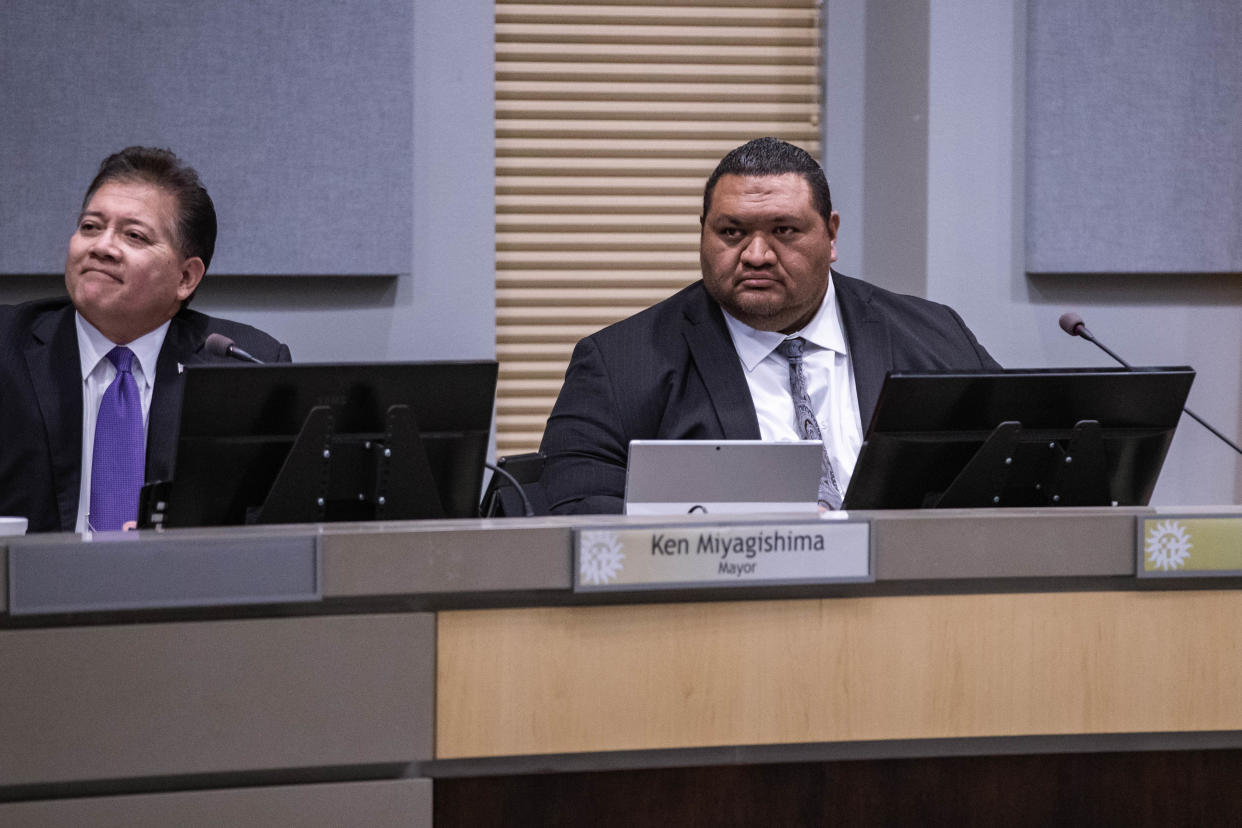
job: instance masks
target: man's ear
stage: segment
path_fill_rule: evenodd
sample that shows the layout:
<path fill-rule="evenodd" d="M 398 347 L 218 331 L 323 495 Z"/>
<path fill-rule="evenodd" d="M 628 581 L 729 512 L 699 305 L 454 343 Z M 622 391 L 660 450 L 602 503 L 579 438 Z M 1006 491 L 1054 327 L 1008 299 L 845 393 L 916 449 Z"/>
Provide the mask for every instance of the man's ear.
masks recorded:
<path fill-rule="evenodd" d="M 830 215 L 827 230 L 830 241 L 830 263 L 836 262 L 838 257 L 836 244 L 840 220 L 839 214 L 834 210 Z"/>
<path fill-rule="evenodd" d="M 195 292 L 205 273 L 205 265 L 200 257 L 190 257 L 183 261 L 180 272 L 180 278 L 177 291 L 178 299 L 183 302 Z"/>

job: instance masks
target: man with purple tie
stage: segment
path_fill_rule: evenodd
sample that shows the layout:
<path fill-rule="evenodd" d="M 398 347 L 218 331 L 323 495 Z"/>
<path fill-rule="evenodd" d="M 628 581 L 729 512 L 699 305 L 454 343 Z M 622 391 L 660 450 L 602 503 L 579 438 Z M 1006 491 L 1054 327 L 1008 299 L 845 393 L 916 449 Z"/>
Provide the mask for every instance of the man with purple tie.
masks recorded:
<path fill-rule="evenodd" d="M 166 150 L 132 146 L 105 159 L 87 191 L 65 262 L 66 297 L 0 307 L 0 514 L 27 516 L 30 531 L 101 531 L 127 528 L 137 517 L 138 492 L 144 482 L 170 478 L 181 399 L 183 366 L 217 359 L 203 347 L 209 334 L 220 332 L 263 361 L 289 361 L 289 348 L 257 329 L 187 309 L 210 264 L 216 237 L 215 207 L 195 171 Z"/>

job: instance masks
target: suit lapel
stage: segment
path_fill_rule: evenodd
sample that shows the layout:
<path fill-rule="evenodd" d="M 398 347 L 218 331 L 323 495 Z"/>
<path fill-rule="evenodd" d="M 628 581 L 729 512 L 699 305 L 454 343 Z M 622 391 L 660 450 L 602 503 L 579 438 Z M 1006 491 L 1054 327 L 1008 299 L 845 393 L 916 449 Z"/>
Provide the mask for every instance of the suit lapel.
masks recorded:
<path fill-rule="evenodd" d="M 183 366 L 205 361 L 202 352 L 204 338 L 178 315 L 171 322 L 157 361 L 156 375 L 148 423 L 146 478 L 148 482 L 172 479 L 184 381 Z"/>
<path fill-rule="evenodd" d="M 724 439 L 760 439 L 760 434 L 753 402 L 734 347 L 719 309 L 700 286 L 694 301 L 686 306 L 684 336 L 709 397 L 710 403 L 721 426 Z"/>
<path fill-rule="evenodd" d="M 80 497 L 82 446 L 82 380 L 73 306 L 67 304 L 64 308 L 42 315 L 31 328 L 31 339 L 23 351 L 46 429 L 53 482 L 62 531 L 74 531 Z"/>
<path fill-rule="evenodd" d="M 845 334 L 849 348 L 864 435 L 871 420 L 885 376 L 893 364 L 891 341 L 887 327 L 882 317 L 871 309 L 868 287 L 865 283 L 833 272 L 833 279 Z"/>

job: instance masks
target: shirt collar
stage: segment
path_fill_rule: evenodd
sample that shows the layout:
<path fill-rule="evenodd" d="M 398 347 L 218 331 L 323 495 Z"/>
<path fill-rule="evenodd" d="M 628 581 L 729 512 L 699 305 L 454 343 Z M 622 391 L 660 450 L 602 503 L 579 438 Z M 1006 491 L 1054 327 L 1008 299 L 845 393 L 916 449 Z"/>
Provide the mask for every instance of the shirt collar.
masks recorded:
<path fill-rule="evenodd" d="M 115 345 L 103 334 L 82 316 L 80 312 L 75 312 L 75 321 L 78 337 L 81 372 L 83 380 L 90 376 Z M 156 363 L 171 321 L 169 320 L 158 327 L 126 345 L 133 353 L 138 366 L 138 373 L 142 376 L 144 384 L 149 387 L 153 383 Z"/>
<path fill-rule="evenodd" d="M 825 296 L 818 310 L 807 325 L 792 334 L 787 335 L 780 332 L 757 330 L 738 320 L 722 309 L 725 320 L 739 356 L 746 370 L 750 372 L 780 345 L 783 340 L 796 336 L 801 337 L 817 347 L 834 351 L 843 355 L 849 354 L 837 307 L 834 283 L 830 276 Z"/>

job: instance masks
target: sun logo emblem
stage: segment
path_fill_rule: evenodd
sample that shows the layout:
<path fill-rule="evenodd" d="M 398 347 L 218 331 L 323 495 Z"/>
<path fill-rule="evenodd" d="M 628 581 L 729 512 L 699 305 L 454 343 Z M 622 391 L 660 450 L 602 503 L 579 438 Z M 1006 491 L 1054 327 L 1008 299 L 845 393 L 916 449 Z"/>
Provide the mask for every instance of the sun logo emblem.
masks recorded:
<path fill-rule="evenodd" d="M 1176 521 L 1168 520 L 1156 524 L 1149 533 L 1144 546 L 1148 561 L 1155 567 L 1166 571 L 1181 568 L 1189 558 L 1192 545 L 1188 534 L 1183 526 Z"/>
<path fill-rule="evenodd" d="M 621 570 L 625 556 L 621 549 L 621 545 L 615 533 L 611 532 L 583 532 L 580 539 L 580 575 L 583 582 L 598 585 L 605 584 L 615 579 Z"/>

